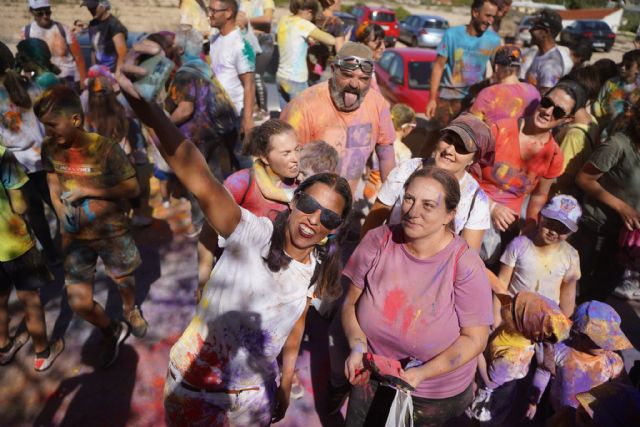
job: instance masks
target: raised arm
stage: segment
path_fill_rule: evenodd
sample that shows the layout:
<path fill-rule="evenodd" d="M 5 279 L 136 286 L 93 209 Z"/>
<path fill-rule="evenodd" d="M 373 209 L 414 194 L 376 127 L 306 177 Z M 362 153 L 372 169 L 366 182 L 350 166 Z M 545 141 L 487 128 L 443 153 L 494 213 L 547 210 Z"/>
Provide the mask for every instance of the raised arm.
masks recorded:
<path fill-rule="evenodd" d="M 332 46 L 336 44 L 336 40 L 335 37 L 327 32 L 321 30 L 317 28 L 313 30 L 312 30 L 309 36 L 317 41 L 326 45 L 330 45 Z"/>

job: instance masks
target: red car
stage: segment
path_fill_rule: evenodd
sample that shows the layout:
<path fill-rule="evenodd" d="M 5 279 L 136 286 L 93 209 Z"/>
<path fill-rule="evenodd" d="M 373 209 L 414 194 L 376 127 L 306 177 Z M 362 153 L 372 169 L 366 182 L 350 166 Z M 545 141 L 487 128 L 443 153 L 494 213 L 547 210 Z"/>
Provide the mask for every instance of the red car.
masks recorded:
<path fill-rule="evenodd" d="M 382 7 L 373 7 L 362 5 L 356 5 L 351 9 L 350 13 L 356 17 L 358 22 L 358 28 L 364 23 L 374 23 L 380 25 L 385 32 L 385 46 L 390 47 L 394 47 L 399 35 L 399 28 L 395 13 L 393 10 Z"/>
<path fill-rule="evenodd" d="M 398 103 L 408 104 L 418 114 L 424 114 L 430 95 L 430 79 L 433 62 L 436 60 L 437 54 L 435 50 L 419 48 L 393 48 L 385 51 L 375 68 L 377 82 L 383 95 L 391 105 Z"/>

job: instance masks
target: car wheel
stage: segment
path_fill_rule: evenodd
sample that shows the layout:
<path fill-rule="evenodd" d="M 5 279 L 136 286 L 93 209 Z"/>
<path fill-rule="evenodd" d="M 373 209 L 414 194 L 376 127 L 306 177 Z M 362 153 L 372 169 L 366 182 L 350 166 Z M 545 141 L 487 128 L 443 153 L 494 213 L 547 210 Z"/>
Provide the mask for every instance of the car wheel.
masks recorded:
<path fill-rule="evenodd" d="M 604 50 L 606 52 L 610 52 L 612 49 L 613 45 L 608 45 L 610 46 L 606 46 Z"/>

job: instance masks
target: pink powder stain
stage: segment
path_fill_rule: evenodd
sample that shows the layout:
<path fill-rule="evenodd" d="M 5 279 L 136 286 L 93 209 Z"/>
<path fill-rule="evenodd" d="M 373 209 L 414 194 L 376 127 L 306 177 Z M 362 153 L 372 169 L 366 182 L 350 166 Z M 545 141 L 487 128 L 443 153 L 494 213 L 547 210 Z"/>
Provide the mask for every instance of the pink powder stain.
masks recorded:
<path fill-rule="evenodd" d="M 397 317 L 401 308 L 403 308 L 406 302 L 406 296 L 403 290 L 398 289 L 394 289 L 388 293 L 384 304 L 383 313 L 385 319 L 390 322 L 393 322 Z"/>
<path fill-rule="evenodd" d="M 405 335 L 406 335 L 409 330 L 410 327 L 417 316 L 415 314 L 420 314 L 418 313 L 414 313 L 414 309 L 413 306 L 408 306 L 404 311 L 402 326 L 402 330 Z"/>

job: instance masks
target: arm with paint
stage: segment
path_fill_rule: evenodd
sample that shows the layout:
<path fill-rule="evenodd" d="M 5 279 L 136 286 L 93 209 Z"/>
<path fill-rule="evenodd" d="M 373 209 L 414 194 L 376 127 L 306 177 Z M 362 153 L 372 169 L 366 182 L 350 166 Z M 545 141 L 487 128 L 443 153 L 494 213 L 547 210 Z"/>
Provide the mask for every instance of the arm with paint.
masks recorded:
<path fill-rule="evenodd" d="M 169 119 L 158 105 L 149 103 L 143 100 L 129 79 L 122 74 L 118 74 L 117 79 L 130 105 L 140 120 L 154 131 L 160 142 L 158 148 L 161 154 L 186 188 L 195 196 L 207 219 L 217 233 L 226 239 L 234 231 L 241 218 L 241 210 L 225 187 L 212 174 L 204 158 L 198 149 L 191 141 L 187 140 Z M 123 69 L 133 75 L 144 75 L 144 70 L 137 66 L 137 59 L 140 54 L 158 54 L 162 51 L 157 44 L 145 39 L 133 48 Z"/>
<path fill-rule="evenodd" d="M 115 46 L 117 57 L 116 64 L 116 68 L 115 72 L 117 73 L 121 70 L 124 63 L 127 52 L 126 42 L 124 33 L 121 32 L 114 35 L 112 40 Z"/>
<path fill-rule="evenodd" d="M 180 101 L 175 109 L 172 113 L 170 117 L 171 121 L 176 125 L 180 125 L 189 120 L 192 116 L 195 110 L 195 106 L 193 102 L 187 101 Z"/>
<path fill-rule="evenodd" d="M 526 212 L 526 222 L 525 229 L 527 226 L 532 227 L 538 222 L 540 212 L 543 207 L 546 204 L 551 186 L 553 183 L 553 179 L 545 178 L 540 178 L 539 182 L 531 194 L 530 197 Z"/>
<path fill-rule="evenodd" d="M 280 385 L 276 393 L 276 405 L 273 417 L 272 422 L 277 422 L 284 418 L 287 409 L 289 405 L 293 377 L 295 371 L 295 367 L 305 326 L 305 321 L 309 306 L 307 303 L 307 306 L 302 314 L 295 324 L 284 345 L 282 352 L 282 369 Z"/>
<path fill-rule="evenodd" d="M 343 305 L 341 315 L 343 327 L 351 349 L 351 353 L 345 362 L 345 375 L 351 384 L 363 384 L 367 382 L 369 378 L 368 372 L 364 371 L 363 360 L 363 355 L 367 350 L 367 341 L 366 336 L 357 319 L 355 308 L 357 302 L 363 290 L 351 283 Z"/>
<path fill-rule="evenodd" d="M 243 133 L 247 133 L 254 127 L 253 116 L 253 109 L 255 102 L 255 72 L 247 72 L 249 73 L 240 74 L 239 77 L 244 90 L 244 105 L 242 113 L 241 130 Z"/>
<path fill-rule="evenodd" d="M 58 218 L 60 219 L 64 218 L 64 207 L 61 201 L 62 188 L 57 175 L 55 172 L 47 172 L 47 182 L 53 206 Z M 65 229 L 61 227 L 61 232 Z"/>

